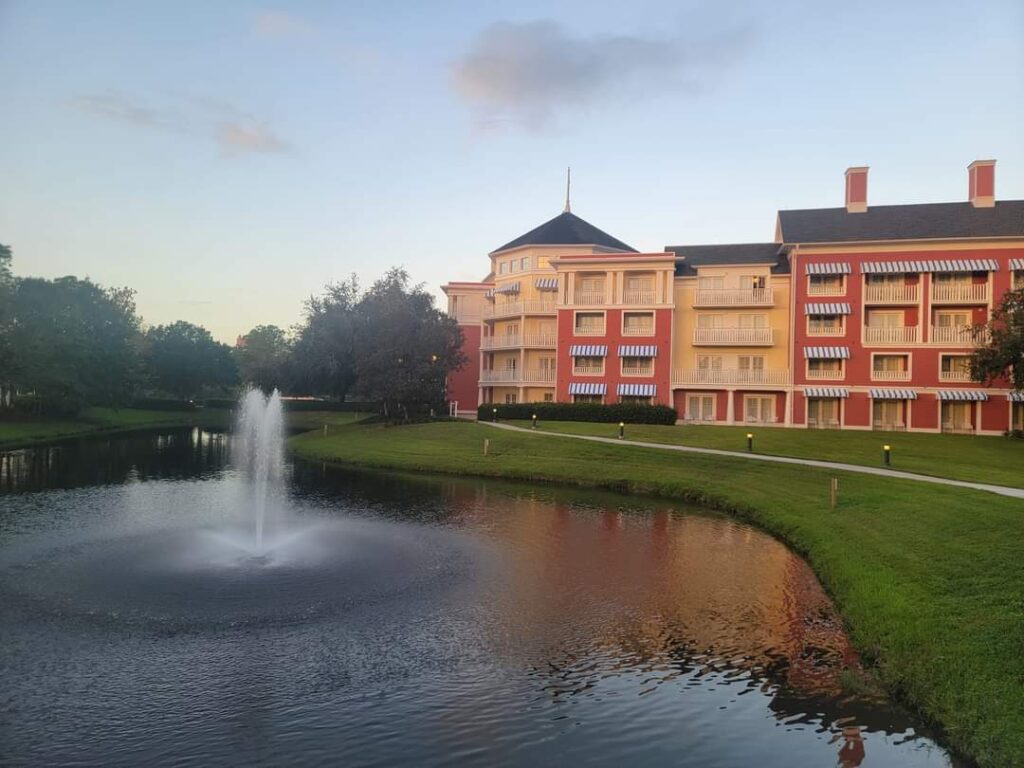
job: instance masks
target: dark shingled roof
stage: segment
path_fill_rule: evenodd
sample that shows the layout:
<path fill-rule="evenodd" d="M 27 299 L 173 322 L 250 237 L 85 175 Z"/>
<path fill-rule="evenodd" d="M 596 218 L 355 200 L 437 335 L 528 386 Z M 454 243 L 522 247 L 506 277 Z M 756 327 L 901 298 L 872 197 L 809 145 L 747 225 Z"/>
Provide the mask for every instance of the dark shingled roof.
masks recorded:
<path fill-rule="evenodd" d="M 742 244 L 697 245 L 683 246 L 666 246 L 665 250 L 676 254 L 682 261 L 677 262 L 675 272 L 676 276 L 691 276 L 696 274 L 695 266 L 722 266 L 771 263 L 771 273 L 776 274 L 789 274 L 789 260 L 779 243 L 749 243 Z"/>
<path fill-rule="evenodd" d="M 530 231 L 496 249 L 495 252 L 528 245 L 595 245 L 617 251 L 638 252 L 633 248 L 611 236 L 570 212 L 564 212 Z"/>
<path fill-rule="evenodd" d="M 835 208 L 779 211 L 782 240 L 786 243 L 827 243 L 894 240 L 1024 236 L 1024 200 L 996 201 L 995 207 L 976 208 L 968 202 L 902 205 L 869 207 L 866 212 L 848 213 L 845 208 Z"/>

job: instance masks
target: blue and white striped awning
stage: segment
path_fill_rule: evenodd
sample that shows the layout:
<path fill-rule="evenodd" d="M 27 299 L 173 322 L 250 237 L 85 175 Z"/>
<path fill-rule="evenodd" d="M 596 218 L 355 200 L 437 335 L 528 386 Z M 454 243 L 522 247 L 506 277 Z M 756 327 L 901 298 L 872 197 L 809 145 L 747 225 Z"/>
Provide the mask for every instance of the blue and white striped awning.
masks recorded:
<path fill-rule="evenodd" d="M 998 262 L 992 259 L 959 259 L 953 260 L 888 261 L 884 262 L 863 262 L 861 269 L 862 273 L 868 274 L 887 273 L 955 272 L 999 271 Z"/>
<path fill-rule="evenodd" d="M 619 396 L 627 396 L 652 397 L 656 396 L 656 384 L 619 383 L 617 390 Z"/>
<path fill-rule="evenodd" d="M 841 346 L 810 346 L 804 348 L 804 355 L 805 359 L 849 359 L 850 355 L 849 348 Z"/>
<path fill-rule="evenodd" d="M 657 345 L 619 345 L 618 352 L 619 357 L 657 357 L 658 349 Z"/>
<path fill-rule="evenodd" d="M 1024 391 L 1015 391 L 1007 394 L 1007 399 L 1012 402 L 1019 403 L 1024 403 Z"/>
<path fill-rule="evenodd" d="M 828 302 L 828 303 L 813 302 L 805 304 L 805 315 L 847 315 L 851 314 L 851 307 L 849 303 Z"/>
<path fill-rule="evenodd" d="M 1010 270 L 1024 270 L 1024 258 L 1019 259 L 1010 259 Z"/>
<path fill-rule="evenodd" d="M 850 395 L 848 389 L 840 387 L 808 387 L 803 390 L 806 398 L 846 398 Z"/>
<path fill-rule="evenodd" d="M 810 263 L 806 264 L 806 275 L 839 275 L 851 273 L 851 267 L 849 263 L 828 262 L 829 263 Z"/>
<path fill-rule="evenodd" d="M 988 401 L 988 394 L 982 391 L 964 389 L 962 390 L 941 390 L 936 393 L 940 401 Z"/>
<path fill-rule="evenodd" d="M 570 382 L 569 387 L 569 395 L 604 395 L 606 392 L 606 384 L 597 382 Z"/>
<path fill-rule="evenodd" d="M 574 357 L 578 356 L 587 357 L 607 357 L 608 349 L 607 345 L 572 345 L 570 348 L 570 355 Z"/>
<path fill-rule="evenodd" d="M 511 294 L 520 292 L 520 284 L 519 280 L 514 282 L 505 284 L 495 288 L 494 292 L 498 294 Z"/>
<path fill-rule="evenodd" d="M 870 398 L 877 400 L 912 400 L 917 399 L 917 392 L 907 389 L 887 389 L 883 388 L 875 389 L 870 389 Z"/>
<path fill-rule="evenodd" d="M 537 279 L 535 284 L 536 288 L 543 291 L 554 290 L 558 289 L 558 277 L 551 277 L 549 278 L 541 278 Z"/>

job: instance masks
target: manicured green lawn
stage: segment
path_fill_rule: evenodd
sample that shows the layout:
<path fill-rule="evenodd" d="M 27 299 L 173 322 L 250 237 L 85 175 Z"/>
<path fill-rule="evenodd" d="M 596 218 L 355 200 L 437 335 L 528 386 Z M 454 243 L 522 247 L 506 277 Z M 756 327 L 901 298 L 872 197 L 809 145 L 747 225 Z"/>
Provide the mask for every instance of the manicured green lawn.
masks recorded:
<path fill-rule="evenodd" d="M 1024 765 L 1024 503 L 987 493 L 900 480 L 734 459 L 556 439 L 541 435 L 501 431 L 462 421 L 397 427 L 362 425 L 338 428 L 325 438 L 319 430 L 294 437 L 289 443 L 298 456 L 353 465 L 562 482 L 675 497 L 729 511 L 774 533 L 806 556 L 848 621 L 852 639 L 889 689 L 943 727 L 951 744 L 984 766 Z M 833 512 L 827 502 L 830 477 L 840 477 L 840 502 Z M 483 439 L 490 440 L 489 456 L 482 455 Z"/>
<path fill-rule="evenodd" d="M 832 461 L 871 466 L 882 466 L 882 447 L 886 444 L 892 445 L 892 468 L 923 474 L 1024 488 L 1024 440 L 1000 437 L 859 431 L 846 431 L 692 425 L 676 426 L 638 425 L 626 425 L 626 437 L 633 440 L 739 451 L 746 451 L 746 433 L 754 433 L 755 451 L 767 454 Z M 585 435 L 617 436 L 618 425 L 577 422 L 541 422 L 537 429 Z M 513 421 L 518 426 L 529 427 L 529 422 Z"/>
<path fill-rule="evenodd" d="M 90 435 L 108 435 L 140 430 L 193 425 L 216 429 L 229 428 L 233 417 L 230 411 L 218 409 L 202 409 L 188 412 L 154 411 L 130 409 L 88 408 L 75 418 L 61 419 L 35 419 L 27 421 L 0 421 L 0 449 L 12 449 Z M 286 421 L 290 427 L 305 429 L 319 428 L 325 423 L 332 425 L 345 425 L 364 417 L 368 414 L 327 411 L 286 413 Z"/>

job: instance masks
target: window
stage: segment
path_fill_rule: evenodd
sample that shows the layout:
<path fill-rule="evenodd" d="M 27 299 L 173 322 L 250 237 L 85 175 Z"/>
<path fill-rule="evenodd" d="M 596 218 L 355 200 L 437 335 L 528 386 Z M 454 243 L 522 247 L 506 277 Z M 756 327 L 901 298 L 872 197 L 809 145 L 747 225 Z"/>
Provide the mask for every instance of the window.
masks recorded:
<path fill-rule="evenodd" d="M 970 381 L 970 367 L 971 357 L 966 355 L 942 355 L 940 359 L 940 375 L 939 377 L 941 381 Z"/>
<path fill-rule="evenodd" d="M 517 368 L 517 359 L 513 357 L 505 358 L 505 369 L 514 372 Z"/>
<path fill-rule="evenodd" d="M 632 396 L 624 395 L 619 397 L 620 403 L 624 404 L 647 405 L 652 405 L 652 398 L 647 396 Z"/>
<path fill-rule="evenodd" d="M 517 336 L 519 333 L 519 323 L 509 323 L 504 326 L 503 331 L 504 331 L 503 335 L 507 337 Z"/>
<path fill-rule="evenodd" d="M 808 295 L 816 296 L 843 295 L 845 292 L 843 278 L 841 275 L 810 275 L 809 280 Z"/>
<path fill-rule="evenodd" d="M 905 275 L 902 273 L 894 273 L 874 274 L 867 274 L 867 281 L 868 285 L 881 286 L 887 285 L 892 286 L 905 284 Z"/>
<path fill-rule="evenodd" d="M 646 335 L 653 335 L 654 331 L 654 317 L 652 313 L 646 312 L 625 312 L 623 315 L 623 335 L 629 336 Z"/>
<path fill-rule="evenodd" d="M 868 327 L 875 328 L 896 328 L 904 326 L 904 316 L 902 312 L 870 312 L 868 316 Z"/>
<path fill-rule="evenodd" d="M 944 311 L 936 313 L 936 325 L 941 328 L 954 327 L 961 327 L 970 325 L 970 321 L 971 317 L 970 313 L 963 311 Z"/>
<path fill-rule="evenodd" d="M 1014 402 L 1012 406 L 1011 428 L 1017 430 L 1024 430 L 1024 403 Z"/>
<path fill-rule="evenodd" d="M 1019 270 L 1015 270 L 1013 274 L 1013 285 L 1014 289 L 1024 289 L 1024 269 Z"/>
<path fill-rule="evenodd" d="M 895 400 L 874 400 L 872 407 L 872 419 L 874 428 L 889 431 L 901 429 L 905 427 L 903 419 L 903 402 Z"/>
<path fill-rule="evenodd" d="M 579 335 L 603 335 L 605 331 L 605 320 L 604 313 L 600 312 L 578 312 L 575 317 L 575 332 Z"/>
<path fill-rule="evenodd" d="M 687 396 L 686 403 L 686 419 L 690 421 L 696 421 L 711 422 L 715 420 L 715 405 L 716 397 L 713 395 L 700 395 L 692 394 Z"/>
<path fill-rule="evenodd" d="M 599 302 L 603 300 L 605 292 L 605 282 L 603 274 L 599 276 L 589 275 L 581 275 L 578 279 L 576 287 L 576 291 L 579 296 L 579 300 L 585 302 Z"/>
<path fill-rule="evenodd" d="M 933 281 L 937 284 L 946 285 L 965 285 L 971 283 L 971 276 L 967 273 L 934 273 L 932 277 Z"/>
<path fill-rule="evenodd" d="M 697 366 L 699 370 L 722 370 L 722 356 L 701 355 L 697 357 Z"/>
<path fill-rule="evenodd" d="M 574 362 L 574 366 L 573 370 L 574 374 L 587 375 L 600 375 L 604 373 L 604 357 L 597 357 L 577 356 L 573 358 Z"/>
<path fill-rule="evenodd" d="M 740 278 L 740 286 L 742 289 L 763 290 L 766 286 L 766 279 L 764 276 L 754 275 L 742 275 Z"/>
<path fill-rule="evenodd" d="M 652 357 L 623 357 L 621 360 L 621 371 L 622 375 L 652 375 L 654 368 L 654 362 Z"/>
<path fill-rule="evenodd" d="M 599 404 L 603 403 L 603 395 L 573 395 L 573 403 L 582 403 Z"/>
<path fill-rule="evenodd" d="M 516 394 L 509 393 L 505 395 L 505 404 L 516 404 L 517 400 Z"/>
<path fill-rule="evenodd" d="M 762 329 L 767 327 L 767 316 L 762 314 L 752 315 L 754 314 L 741 314 L 739 317 L 739 327 L 742 329 Z"/>
<path fill-rule="evenodd" d="M 556 366 L 555 357 L 540 357 L 539 360 L 539 366 L 542 371 L 554 371 Z"/>
<path fill-rule="evenodd" d="M 807 402 L 807 423 L 810 428 L 838 428 L 840 424 L 840 400 L 836 398 L 809 398 Z"/>
<path fill-rule="evenodd" d="M 742 355 L 737 357 L 739 370 L 744 371 L 762 371 L 764 368 L 764 356 L 754 356 Z"/>
<path fill-rule="evenodd" d="M 943 432 L 973 432 L 972 415 L 974 402 L 941 402 L 941 428 Z"/>
<path fill-rule="evenodd" d="M 522 257 L 520 264 L 520 270 L 525 271 L 529 270 L 530 266 L 530 257 Z"/>
<path fill-rule="evenodd" d="M 697 319 L 697 329 L 720 329 L 724 327 L 724 315 L 698 314 Z"/>
<path fill-rule="evenodd" d="M 807 374 L 808 379 L 839 379 L 843 378 L 843 373 L 842 360 L 832 359 L 808 359 Z"/>
<path fill-rule="evenodd" d="M 755 395 L 746 395 L 744 398 L 744 420 L 749 423 L 756 423 L 767 424 L 775 422 L 775 399 L 773 396 Z"/>
<path fill-rule="evenodd" d="M 698 289 L 702 291 L 707 290 L 720 290 L 724 289 L 724 276 L 698 276 Z"/>
<path fill-rule="evenodd" d="M 508 262 L 501 262 L 499 265 L 499 274 L 506 274 L 508 271 Z"/>
<path fill-rule="evenodd" d="M 873 372 L 893 372 L 906 371 L 908 367 L 907 364 L 907 357 L 904 355 L 875 355 L 873 359 Z"/>
<path fill-rule="evenodd" d="M 546 402 L 552 402 L 554 401 L 554 397 L 553 393 L 548 392 L 543 394 L 543 401 Z"/>
<path fill-rule="evenodd" d="M 627 291 L 653 291 L 653 278 L 649 276 L 627 276 L 625 286 Z"/>
<path fill-rule="evenodd" d="M 842 316 L 834 315 L 812 315 L 808 317 L 808 334 L 814 336 L 827 336 L 842 335 Z"/>

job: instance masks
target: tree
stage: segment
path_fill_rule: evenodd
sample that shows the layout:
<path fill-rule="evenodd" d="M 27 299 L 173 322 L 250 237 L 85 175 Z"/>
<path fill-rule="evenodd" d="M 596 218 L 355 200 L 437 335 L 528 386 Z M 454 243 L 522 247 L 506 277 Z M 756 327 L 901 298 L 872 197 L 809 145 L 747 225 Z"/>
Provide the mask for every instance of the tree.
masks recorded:
<path fill-rule="evenodd" d="M 9 408 L 12 402 L 14 362 L 11 335 L 13 328 L 14 279 L 11 272 L 12 252 L 9 246 L 0 244 L 0 411 Z"/>
<path fill-rule="evenodd" d="M 296 328 L 289 369 L 288 388 L 295 393 L 322 395 L 344 399 L 355 382 L 354 338 L 355 334 L 355 308 L 359 298 L 358 282 L 354 276 L 347 281 L 328 285 L 323 296 L 310 298 L 306 303 L 304 322 Z"/>
<path fill-rule="evenodd" d="M 383 401 L 386 414 L 393 418 L 407 418 L 412 413 L 444 407 L 446 374 L 465 365 L 466 357 L 461 353 L 462 335 L 456 321 L 434 308 L 434 298 L 419 285 L 410 286 L 408 273 L 402 268 L 393 268 L 374 284 L 355 307 L 356 324 L 353 345 L 356 367 L 355 391 L 365 398 Z"/>
<path fill-rule="evenodd" d="M 68 276 L 53 280 L 23 278 L 16 281 L 10 308 L 13 320 L 9 327 L 11 383 L 17 390 L 36 394 L 40 411 L 74 412 L 84 404 L 122 405 L 131 395 L 138 380 L 138 341 L 140 320 L 136 313 L 133 290 L 125 289 L 104 289 L 90 281 Z"/>
<path fill-rule="evenodd" d="M 992 317 L 986 328 L 988 337 L 985 345 L 977 348 L 971 360 L 971 378 L 980 383 L 990 384 L 995 379 L 1005 377 L 1010 380 L 1014 389 L 1024 391 L 1024 287 L 1006 293 L 999 305 L 992 313 Z"/>
<path fill-rule="evenodd" d="M 223 388 L 237 384 L 238 374 L 236 365 L 229 346 L 215 341 L 205 328 L 183 321 L 178 321 L 169 325 L 163 325 L 150 328 L 146 334 L 144 354 L 147 372 L 153 385 L 184 400 L 197 395 L 206 386 Z"/>
<path fill-rule="evenodd" d="M 284 331 L 276 326 L 270 325 L 261 325 L 255 327 L 243 337 L 241 345 L 235 349 L 234 353 L 241 380 L 259 388 L 268 393 L 274 389 L 284 389 L 284 379 L 290 351 L 290 346 Z"/>

